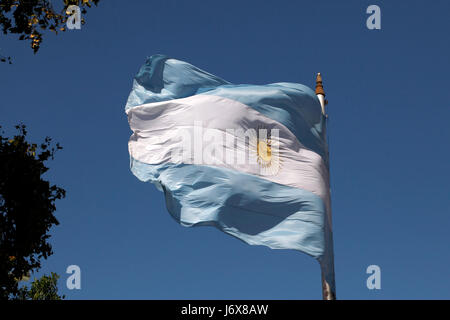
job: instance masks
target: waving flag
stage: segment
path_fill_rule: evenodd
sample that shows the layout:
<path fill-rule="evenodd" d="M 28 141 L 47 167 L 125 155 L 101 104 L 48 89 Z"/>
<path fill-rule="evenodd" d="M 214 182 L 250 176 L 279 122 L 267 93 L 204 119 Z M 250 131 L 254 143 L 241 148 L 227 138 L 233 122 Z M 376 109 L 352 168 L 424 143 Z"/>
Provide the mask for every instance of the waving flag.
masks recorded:
<path fill-rule="evenodd" d="M 184 226 L 213 226 L 252 245 L 264 245 L 274 249 L 296 249 L 317 259 L 321 266 L 325 283 L 334 294 L 334 276 L 327 144 L 325 136 L 325 121 L 318 98 L 312 90 L 304 85 L 292 83 L 278 83 L 263 85 L 235 85 L 184 62 L 159 55 L 149 57 L 136 76 L 126 106 L 129 123 L 133 133 L 129 142 L 131 170 L 140 180 L 153 183 L 164 193 L 168 210 L 175 220 Z"/>

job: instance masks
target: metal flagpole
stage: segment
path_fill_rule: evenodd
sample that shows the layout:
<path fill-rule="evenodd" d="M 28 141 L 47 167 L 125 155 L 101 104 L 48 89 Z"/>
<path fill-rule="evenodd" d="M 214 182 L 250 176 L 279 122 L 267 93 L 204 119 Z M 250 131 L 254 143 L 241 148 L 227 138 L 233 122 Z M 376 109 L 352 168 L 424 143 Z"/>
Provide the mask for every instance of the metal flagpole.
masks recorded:
<path fill-rule="evenodd" d="M 323 87 L 322 81 L 322 77 L 319 72 L 316 77 L 316 83 L 315 92 L 320 102 L 322 110 L 322 114 L 327 117 L 325 106 L 326 106 L 328 102 L 325 98 L 325 93 Z M 331 288 L 330 284 L 326 281 L 325 276 L 323 272 L 321 272 L 322 284 L 322 290 L 323 300 L 335 300 L 336 298 L 334 290 Z M 331 261 L 332 265 L 333 283 L 334 287 L 334 261 Z M 333 246 L 331 235 L 330 237 L 331 241 L 330 246 Z M 326 230 L 326 232 L 331 232 L 331 230 Z M 332 258 L 334 260 L 333 255 Z"/>

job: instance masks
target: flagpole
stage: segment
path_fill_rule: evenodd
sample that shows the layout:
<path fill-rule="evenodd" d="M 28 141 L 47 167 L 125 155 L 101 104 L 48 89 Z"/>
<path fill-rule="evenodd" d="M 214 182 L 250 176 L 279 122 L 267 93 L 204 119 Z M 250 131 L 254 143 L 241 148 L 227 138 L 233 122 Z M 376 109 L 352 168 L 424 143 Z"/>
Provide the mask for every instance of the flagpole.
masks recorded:
<path fill-rule="evenodd" d="M 325 106 L 326 106 L 328 102 L 325 98 L 325 93 L 323 88 L 322 79 L 321 73 L 318 73 L 316 77 L 316 83 L 315 92 L 320 102 L 322 110 L 322 114 L 327 117 Z M 335 300 L 336 298 L 334 289 L 332 289 L 330 285 L 326 280 L 323 271 L 321 272 L 322 290 L 322 296 L 323 300 Z M 334 282 L 334 267 L 333 265 L 332 270 L 333 284 Z M 330 243 L 331 247 L 334 244 Z M 330 241 L 332 242 L 332 237 Z M 332 264 L 334 265 L 334 260 Z"/>

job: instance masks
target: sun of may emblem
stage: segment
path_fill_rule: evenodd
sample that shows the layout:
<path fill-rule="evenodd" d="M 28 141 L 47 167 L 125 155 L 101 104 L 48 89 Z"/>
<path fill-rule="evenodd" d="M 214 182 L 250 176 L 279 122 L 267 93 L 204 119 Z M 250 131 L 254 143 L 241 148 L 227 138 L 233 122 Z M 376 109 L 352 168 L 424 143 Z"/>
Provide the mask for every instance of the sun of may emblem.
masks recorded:
<path fill-rule="evenodd" d="M 250 141 L 250 149 L 256 158 L 256 162 L 258 163 L 261 175 L 276 175 L 278 172 L 281 166 L 279 147 L 278 134 L 278 130 L 269 130 L 265 128 L 258 128 Z"/>

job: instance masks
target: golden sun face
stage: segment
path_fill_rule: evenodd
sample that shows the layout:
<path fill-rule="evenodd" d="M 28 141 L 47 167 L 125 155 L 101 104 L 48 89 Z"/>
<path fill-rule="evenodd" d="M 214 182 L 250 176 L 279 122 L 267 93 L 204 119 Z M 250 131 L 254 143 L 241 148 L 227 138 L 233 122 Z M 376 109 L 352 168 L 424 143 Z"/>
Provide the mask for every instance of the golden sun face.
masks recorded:
<path fill-rule="evenodd" d="M 272 136 L 270 130 L 264 129 L 258 129 L 256 133 L 250 141 L 250 147 L 256 157 L 256 161 L 259 166 L 259 170 L 261 175 L 273 175 L 277 174 L 281 166 L 278 147 L 279 145 L 278 141 L 278 137 Z"/>
<path fill-rule="evenodd" d="M 270 163 L 272 156 L 271 157 L 272 152 L 271 150 L 270 141 L 257 140 L 257 148 L 258 162 L 261 164 L 265 164 Z"/>

